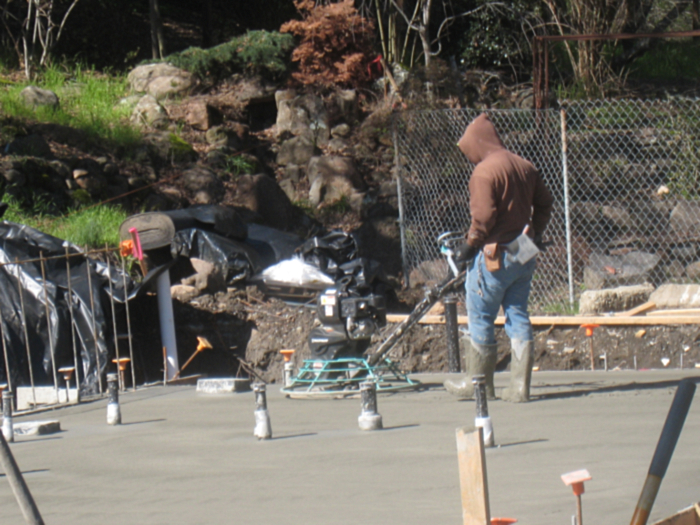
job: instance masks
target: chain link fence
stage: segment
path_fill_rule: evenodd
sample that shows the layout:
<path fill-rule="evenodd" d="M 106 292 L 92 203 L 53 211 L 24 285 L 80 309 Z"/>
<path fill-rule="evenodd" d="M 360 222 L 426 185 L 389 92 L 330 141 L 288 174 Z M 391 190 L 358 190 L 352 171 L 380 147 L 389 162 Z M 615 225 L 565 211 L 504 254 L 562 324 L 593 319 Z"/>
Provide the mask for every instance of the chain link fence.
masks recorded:
<path fill-rule="evenodd" d="M 668 282 L 690 282 L 700 277 L 700 201 L 700 105 L 697 100 L 675 98 L 658 101 L 605 101 L 565 102 L 560 109 L 541 111 L 517 110 L 487 110 L 506 148 L 535 163 L 555 198 L 555 209 L 545 237 L 554 243 L 539 259 L 533 284 L 530 307 L 534 314 L 573 314 L 581 291 L 650 282 L 656 286 Z M 469 220 L 468 180 L 473 167 L 456 146 L 467 125 L 482 111 L 468 109 L 403 113 L 394 121 L 396 164 L 398 174 L 403 265 L 407 282 L 412 285 L 443 278 L 448 270 L 435 239 L 445 231 L 467 231 Z"/>

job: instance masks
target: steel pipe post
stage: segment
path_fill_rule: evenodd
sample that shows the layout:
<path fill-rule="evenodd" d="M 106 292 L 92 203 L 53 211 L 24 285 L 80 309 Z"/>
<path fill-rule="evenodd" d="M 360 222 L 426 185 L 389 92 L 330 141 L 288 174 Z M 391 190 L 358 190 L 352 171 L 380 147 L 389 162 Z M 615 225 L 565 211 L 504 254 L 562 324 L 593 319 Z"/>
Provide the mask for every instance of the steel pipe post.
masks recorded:
<path fill-rule="evenodd" d="M 118 374 L 114 373 L 107 374 L 108 394 L 107 417 L 107 423 L 111 425 L 117 425 L 121 424 L 121 415 L 119 401 L 119 383 Z"/>
<path fill-rule="evenodd" d="M 446 297 L 444 301 L 445 313 L 445 322 L 447 342 L 448 362 L 448 368 L 450 373 L 457 373 L 461 372 L 460 361 L 459 332 L 458 326 L 457 303 L 457 297 L 453 294 Z"/>
<path fill-rule="evenodd" d="M 254 430 L 254 436 L 261 440 L 271 439 L 272 435 L 269 413 L 267 409 L 266 392 L 266 387 L 264 383 L 255 383 L 253 386 L 255 397 L 256 407 L 254 415 L 256 424 Z"/>
<path fill-rule="evenodd" d="M 360 384 L 361 402 L 361 413 L 358 419 L 358 425 L 360 430 L 379 430 L 383 428 L 382 417 L 377 410 L 377 406 L 376 383 L 372 381 L 367 381 Z"/>
<path fill-rule="evenodd" d="M 13 397 L 12 392 L 6 390 L 2 392 L 2 411 L 3 415 L 2 430 L 2 434 L 7 442 L 14 442 L 14 436 L 12 409 Z"/>
<path fill-rule="evenodd" d="M 481 374 L 473 376 L 472 381 L 474 385 L 474 392 L 476 404 L 476 410 L 475 427 L 483 429 L 484 447 L 494 447 L 495 443 L 492 422 L 488 412 L 485 380 L 485 376 Z"/>

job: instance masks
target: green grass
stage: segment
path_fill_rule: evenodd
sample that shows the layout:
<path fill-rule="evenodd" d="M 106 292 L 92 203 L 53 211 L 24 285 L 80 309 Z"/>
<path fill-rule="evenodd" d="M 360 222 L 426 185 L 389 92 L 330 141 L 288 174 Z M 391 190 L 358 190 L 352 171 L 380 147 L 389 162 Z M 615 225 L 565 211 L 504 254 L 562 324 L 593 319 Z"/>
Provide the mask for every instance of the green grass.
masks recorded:
<path fill-rule="evenodd" d="M 18 118 L 59 124 L 83 130 L 95 144 L 105 141 L 112 146 L 120 146 L 128 149 L 140 142 L 140 131 L 128 122 L 130 109 L 119 105 L 119 101 L 127 94 L 127 82 L 124 76 L 110 76 L 77 66 L 71 69 L 58 66 L 47 68 L 33 83 L 24 82 L 0 86 L 0 104 L 5 115 Z M 25 106 L 21 101 L 19 94 L 29 84 L 53 91 L 59 96 L 60 107 L 56 109 L 42 107 L 34 109 Z"/>
<path fill-rule="evenodd" d="M 128 216 L 126 212 L 118 207 L 103 205 L 81 210 L 73 210 L 63 217 L 50 216 L 43 211 L 43 207 L 40 205 L 29 211 L 24 210 L 12 199 L 6 195 L 1 199 L 10 205 L 1 220 L 26 225 L 53 236 L 70 242 L 82 247 L 86 246 L 90 248 L 103 248 L 106 244 L 113 248 L 119 245 L 118 228 Z"/>

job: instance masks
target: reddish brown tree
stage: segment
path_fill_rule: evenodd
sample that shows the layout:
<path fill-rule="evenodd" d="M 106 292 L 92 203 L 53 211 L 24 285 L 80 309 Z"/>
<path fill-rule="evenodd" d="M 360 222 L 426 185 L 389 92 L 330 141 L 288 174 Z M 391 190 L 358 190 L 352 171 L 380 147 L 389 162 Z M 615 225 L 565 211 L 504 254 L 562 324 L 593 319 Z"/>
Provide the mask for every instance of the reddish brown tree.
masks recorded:
<path fill-rule="evenodd" d="M 293 73 L 293 79 L 303 85 L 314 85 L 328 88 L 335 87 L 358 87 L 367 83 L 370 79 L 367 66 L 373 58 L 372 44 L 374 25 L 372 21 L 360 16 L 354 6 L 354 0 L 342 0 L 336 3 L 316 6 L 314 0 L 294 0 L 294 4 L 301 15 L 303 19 L 286 22 L 279 31 L 293 33 L 299 40 L 299 44 L 292 53 L 292 60 L 297 63 L 297 71 Z"/>

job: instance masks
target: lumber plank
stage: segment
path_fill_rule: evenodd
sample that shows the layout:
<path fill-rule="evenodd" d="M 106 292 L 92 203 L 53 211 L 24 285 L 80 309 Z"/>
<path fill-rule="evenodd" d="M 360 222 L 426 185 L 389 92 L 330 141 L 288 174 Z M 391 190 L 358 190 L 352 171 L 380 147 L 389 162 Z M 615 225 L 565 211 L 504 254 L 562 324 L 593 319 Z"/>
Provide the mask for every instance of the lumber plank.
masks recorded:
<path fill-rule="evenodd" d="M 642 313 L 647 313 L 648 315 L 652 309 L 653 311 L 656 307 L 656 304 L 652 301 L 648 301 L 636 307 L 624 312 L 618 312 L 614 315 L 620 317 L 629 316 L 633 316 L 638 315 Z"/>
<path fill-rule="evenodd" d="M 462 504 L 463 525 L 490 525 L 490 510 L 487 477 L 482 429 L 480 428 L 475 429 L 466 427 L 456 429 L 459 472 Z"/>
<path fill-rule="evenodd" d="M 700 315 L 671 315 L 667 316 L 657 315 L 653 316 L 647 315 L 643 316 L 618 317 L 614 316 L 531 316 L 530 320 L 533 326 L 580 326 L 585 323 L 591 323 L 603 326 L 643 326 L 666 325 L 700 324 Z M 445 324 L 444 316 L 425 316 L 418 321 L 419 324 Z M 408 316 L 405 314 L 388 314 L 386 318 L 388 323 L 399 323 Z M 499 315 L 494 323 L 498 326 L 505 325 L 505 317 Z M 458 316 L 458 324 L 468 324 L 468 316 Z"/>
<path fill-rule="evenodd" d="M 700 308 L 690 308 L 686 309 L 676 309 L 660 310 L 648 313 L 647 315 L 654 316 L 681 316 L 696 315 L 700 315 Z"/>

